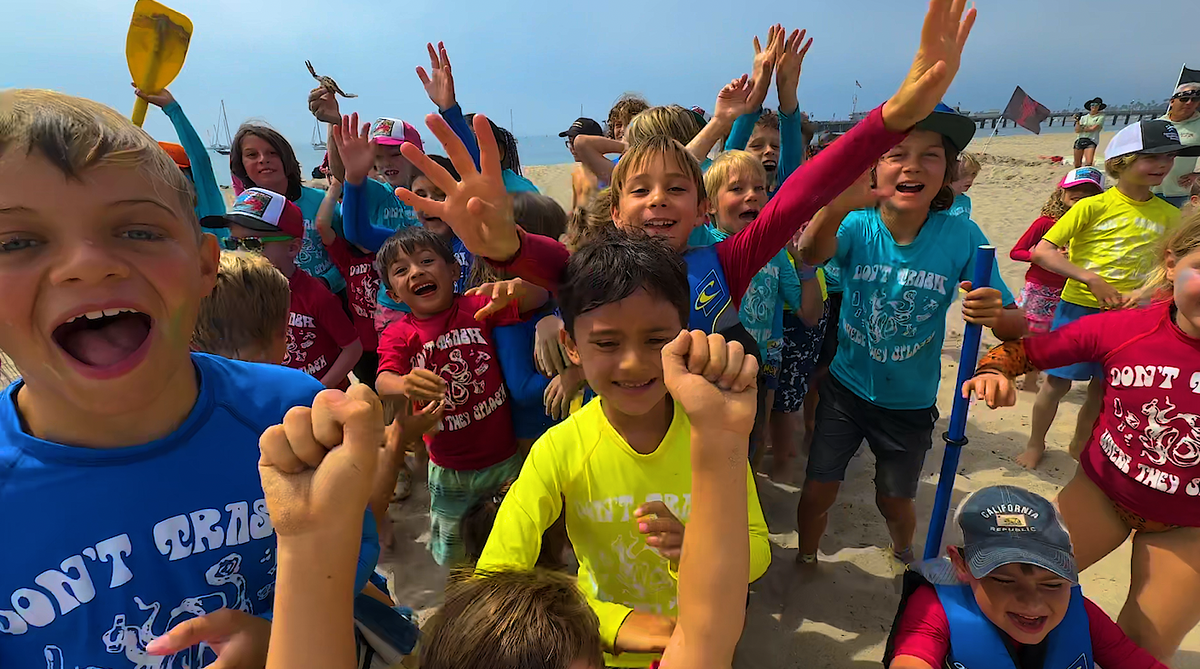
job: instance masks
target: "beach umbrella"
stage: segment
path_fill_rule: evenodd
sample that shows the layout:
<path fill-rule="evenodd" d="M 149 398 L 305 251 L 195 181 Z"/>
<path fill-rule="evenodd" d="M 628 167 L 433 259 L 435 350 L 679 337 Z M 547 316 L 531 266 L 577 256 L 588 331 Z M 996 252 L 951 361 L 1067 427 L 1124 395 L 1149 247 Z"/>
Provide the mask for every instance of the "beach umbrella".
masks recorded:
<path fill-rule="evenodd" d="M 961 389 L 964 383 L 974 375 L 982 331 L 981 325 L 966 323 L 964 333 L 963 344 L 960 352 L 959 367 L 948 431 L 942 435 L 946 444 L 937 486 L 934 505 L 925 542 L 924 559 L 929 560 L 937 557 L 940 553 L 943 533 L 952 493 L 961 450 L 968 441 L 965 435 L 969 401 L 962 397 Z M 972 289 L 990 286 L 995 254 L 995 246 L 979 246 L 976 252 L 974 275 L 972 279 Z"/>
<path fill-rule="evenodd" d="M 131 21 L 126 46 L 127 62 L 133 82 L 138 88 L 147 93 L 157 93 L 168 87 L 181 70 L 185 59 L 193 29 L 192 22 L 187 17 L 152 0 L 137 0 Z M 147 111 L 147 101 L 137 98 L 131 118 L 134 124 L 142 127 Z"/>

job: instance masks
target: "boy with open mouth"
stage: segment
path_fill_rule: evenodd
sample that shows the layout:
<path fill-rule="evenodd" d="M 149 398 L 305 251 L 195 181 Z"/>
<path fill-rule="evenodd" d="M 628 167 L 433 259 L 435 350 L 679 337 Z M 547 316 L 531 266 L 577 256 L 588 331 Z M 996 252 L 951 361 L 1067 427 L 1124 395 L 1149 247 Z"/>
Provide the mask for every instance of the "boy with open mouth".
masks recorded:
<path fill-rule="evenodd" d="M 0 93 L 0 279 L 7 295 L 0 302 L 0 345 L 24 375 L 0 395 L 0 505 L 21 511 L 0 524 L 0 544 L 8 547 L 0 568 L 0 666 L 111 666 L 116 653 L 140 664 L 207 665 L 217 656 L 230 666 L 262 666 L 270 633 L 276 544 L 257 468 L 259 435 L 293 407 L 310 405 L 323 386 L 305 374 L 275 366 L 245 363 L 189 351 L 200 303 L 216 282 L 219 251 L 216 237 L 202 233 L 186 179 L 158 144 L 113 110 L 93 102 L 46 91 L 18 90 Z M 369 566 L 359 572 L 356 591 L 364 585 L 378 552 L 377 544 L 362 553 Z"/>

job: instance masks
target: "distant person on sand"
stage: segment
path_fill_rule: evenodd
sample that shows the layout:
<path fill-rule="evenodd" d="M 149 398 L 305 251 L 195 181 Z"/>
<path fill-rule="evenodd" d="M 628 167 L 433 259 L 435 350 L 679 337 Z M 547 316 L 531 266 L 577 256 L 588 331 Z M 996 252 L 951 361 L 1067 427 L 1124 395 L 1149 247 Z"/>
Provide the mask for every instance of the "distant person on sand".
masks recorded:
<path fill-rule="evenodd" d="M 566 130 L 558 134 L 565 139 L 567 146 L 576 162 L 572 172 L 572 211 L 585 205 L 599 189 L 597 177 L 579 160 L 574 147 L 575 139 L 581 135 L 595 136 L 602 137 L 604 133 L 599 123 L 593 119 L 585 117 L 580 117 Z"/>
<path fill-rule="evenodd" d="M 1200 145 L 1200 83 L 1186 83 L 1178 86 L 1170 101 L 1168 112 L 1162 119 L 1171 122 L 1178 132 L 1180 143 L 1185 146 Z M 1187 201 L 1193 185 L 1200 180 L 1200 174 L 1197 174 L 1197 157 L 1176 157 L 1173 168 L 1160 186 L 1154 189 L 1155 193 L 1177 207 L 1182 207 Z"/>
<path fill-rule="evenodd" d="M 1125 127 L 1110 142 L 1105 151 L 1105 171 L 1119 183 L 1102 194 L 1077 203 L 1049 229 L 1031 252 L 1034 264 L 1068 278 L 1050 328 L 1054 331 L 1089 315 L 1126 307 L 1131 294 L 1143 283 L 1154 247 L 1179 224 L 1179 211 L 1151 194 L 1150 188 L 1161 183 L 1175 154 L 1182 149 L 1166 121 L 1152 120 Z M 1078 458 L 1101 409 L 1100 400 L 1107 379 L 1099 363 L 1084 362 L 1046 370 L 1047 378 L 1033 407 L 1029 452 L 1044 450 L 1042 443 L 1060 404 L 1074 381 L 1089 381 L 1087 398 L 1079 411 L 1075 432 L 1069 446 L 1072 456 Z"/>
<path fill-rule="evenodd" d="M 1076 117 L 1075 130 L 1077 134 L 1077 138 L 1074 144 L 1074 168 L 1094 165 L 1094 155 L 1098 144 L 1100 133 L 1104 128 L 1105 116 L 1101 113 L 1107 106 L 1099 96 L 1085 103 L 1088 114 Z"/>

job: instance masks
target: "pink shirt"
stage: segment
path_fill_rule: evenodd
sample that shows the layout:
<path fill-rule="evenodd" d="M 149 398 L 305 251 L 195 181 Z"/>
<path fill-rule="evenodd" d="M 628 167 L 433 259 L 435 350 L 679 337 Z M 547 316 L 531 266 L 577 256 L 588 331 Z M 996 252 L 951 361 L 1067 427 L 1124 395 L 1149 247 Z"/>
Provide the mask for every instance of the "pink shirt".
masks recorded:
<path fill-rule="evenodd" d="M 440 431 L 425 437 L 431 461 L 439 466 L 460 471 L 480 470 L 497 464 L 517 453 L 509 400 L 491 335 L 492 327 L 521 322 L 517 302 L 482 323 L 474 318 L 474 312 L 490 303 L 490 298 L 482 296 L 456 296 L 450 308 L 434 317 L 422 319 L 409 314 L 387 326 L 380 337 L 378 351 L 380 360 L 378 370 L 404 375 L 418 367 L 434 371 L 447 383 L 446 406 Z"/>
<path fill-rule="evenodd" d="M 373 351 L 377 350 L 378 338 L 374 324 L 374 316 L 377 306 L 377 298 L 380 282 L 375 266 L 376 255 L 372 253 L 364 253 L 353 247 L 344 239 L 338 236 L 332 244 L 327 244 L 326 249 L 331 260 L 341 273 L 347 285 L 347 296 L 353 322 L 362 342 L 365 351 Z"/>
<path fill-rule="evenodd" d="M 1080 362 L 1102 363 L 1106 381 L 1102 412 L 1080 460 L 1084 473 L 1115 502 L 1150 521 L 1200 527 L 1200 341 L 1184 334 L 1173 321 L 1172 301 L 1162 301 L 1144 308 L 1106 312 L 1088 316 L 1051 333 L 1025 339 L 1025 348 L 1031 364 L 1040 369 L 1050 369 Z"/>

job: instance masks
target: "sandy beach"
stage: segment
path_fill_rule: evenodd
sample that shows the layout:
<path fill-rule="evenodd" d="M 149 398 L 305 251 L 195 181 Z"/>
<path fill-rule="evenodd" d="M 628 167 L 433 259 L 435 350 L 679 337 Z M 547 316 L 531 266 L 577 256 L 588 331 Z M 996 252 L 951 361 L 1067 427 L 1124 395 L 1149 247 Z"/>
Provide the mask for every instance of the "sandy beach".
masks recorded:
<path fill-rule="evenodd" d="M 760 476 L 757 481 L 773 544 L 773 563 L 766 575 L 752 586 L 746 626 L 735 662 L 736 667 L 878 667 L 898 602 L 898 579 L 883 548 L 888 541 L 885 525 L 874 505 L 873 458 L 866 448 L 852 464 L 838 503 L 832 511 L 818 568 L 803 576 L 795 569 L 796 537 L 795 511 L 804 469 L 804 457 L 798 458 L 790 481 L 775 482 Z M 1026 266 L 1009 260 L 1008 251 L 1037 215 L 1056 182 L 1069 169 L 1072 134 L 977 139 L 970 149 L 981 152 L 986 144 L 982 172 L 971 192 L 974 217 L 997 248 L 1002 275 L 1014 295 L 1021 287 Z M 984 486 L 1002 483 L 1022 486 L 1052 498 L 1077 468 L 1066 449 L 1084 390 L 1079 386 L 1066 397 L 1048 439 L 1048 453 L 1039 469 L 1027 472 L 1014 462 L 1028 436 L 1032 394 L 1022 393 L 1015 408 L 993 411 L 980 404 L 972 410 L 967 432 L 970 443 L 963 451 L 954 492 L 954 506 L 967 493 Z M 386 553 L 384 566 L 392 573 L 396 599 L 428 615 L 438 604 L 445 573 L 436 566 L 424 548 L 428 538 L 427 492 L 417 489 L 409 500 L 393 506 L 390 514 L 395 524 L 395 549 Z M 1130 547 L 1128 543 L 1082 574 L 1083 591 L 1115 618 L 1128 591 Z M 963 329 L 960 311 L 953 307 L 949 313 L 938 406 L 943 416 L 934 432 L 938 436 L 946 430 Z M 527 166 L 523 172 L 547 194 L 569 206 L 571 165 Z M 918 554 L 927 526 L 943 450 L 937 437 L 926 462 L 919 499 Z M 1172 664 L 1179 669 L 1200 669 L 1200 632 L 1191 632 Z M 958 541 L 957 531 L 948 527 L 946 541 Z M 1066 166 L 1040 156 L 1065 156 Z M 1100 140 L 1103 148 L 1112 135 L 1110 131 Z"/>

